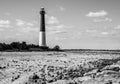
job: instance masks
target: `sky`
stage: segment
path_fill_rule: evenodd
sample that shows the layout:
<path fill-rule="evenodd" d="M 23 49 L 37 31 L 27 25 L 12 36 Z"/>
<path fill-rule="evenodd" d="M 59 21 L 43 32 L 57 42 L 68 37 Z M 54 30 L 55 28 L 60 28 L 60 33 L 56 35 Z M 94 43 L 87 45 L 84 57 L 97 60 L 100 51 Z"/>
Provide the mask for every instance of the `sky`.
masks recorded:
<path fill-rule="evenodd" d="M 2 42 L 9 43 L 19 41 L 21 41 L 19 42 L 25 41 L 28 43 L 38 44 L 39 39 L 40 21 L 40 14 L 39 14 L 41 7 L 44 7 L 46 12 L 45 21 L 46 19 L 46 28 L 47 44 L 49 47 L 53 47 L 58 44 L 61 48 L 66 49 L 64 48 L 71 49 L 120 49 L 120 0 L 0 0 L 0 43 L 4 43 Z"/>

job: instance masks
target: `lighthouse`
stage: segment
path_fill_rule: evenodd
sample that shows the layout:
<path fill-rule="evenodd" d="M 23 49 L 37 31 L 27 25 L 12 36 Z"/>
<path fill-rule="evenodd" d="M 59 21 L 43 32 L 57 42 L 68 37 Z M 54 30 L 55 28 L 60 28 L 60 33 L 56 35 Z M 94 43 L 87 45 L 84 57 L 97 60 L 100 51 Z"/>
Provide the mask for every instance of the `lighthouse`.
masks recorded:
<path fill-rule="evenodd" d="M 40 17 L 41 15 L 40 20 L 40 25 L 39 38 L 39 46 L 43 48 L 46 48 L 47 47 L 46 42 L 46 36 L 45 23 L 45 10 L 42 6 L 40 13 Z"/>

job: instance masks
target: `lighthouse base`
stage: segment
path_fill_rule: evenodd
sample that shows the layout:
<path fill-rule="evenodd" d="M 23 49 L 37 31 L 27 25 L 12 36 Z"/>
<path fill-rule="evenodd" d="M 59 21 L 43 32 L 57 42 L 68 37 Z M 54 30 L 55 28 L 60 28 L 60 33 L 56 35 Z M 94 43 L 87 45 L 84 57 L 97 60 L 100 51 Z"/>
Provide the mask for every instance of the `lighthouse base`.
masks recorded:
<path fill-rule="evenodd" d="M 46 36 L 45 32 L 41 32 L 40 30 L 39 35 L 39 46 L 43 47 L 47 47 L 46 44 Z"/>
<path fill-rule="evenodd" d="M 40 49 L 49 49 L 49 47 L 45 46 L 39 46 Z"/>

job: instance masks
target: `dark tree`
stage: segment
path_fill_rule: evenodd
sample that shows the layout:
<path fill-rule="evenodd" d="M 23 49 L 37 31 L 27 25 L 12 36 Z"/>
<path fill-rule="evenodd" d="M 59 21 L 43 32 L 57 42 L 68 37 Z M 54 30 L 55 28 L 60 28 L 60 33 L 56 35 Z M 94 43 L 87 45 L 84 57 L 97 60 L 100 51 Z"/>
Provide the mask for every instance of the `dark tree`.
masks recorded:
<path fill-rule="evenodd" d="M 9 45 L 11 45 L 12 49 L 21 49 L 20 43 L 18 42 L 13 42 Z"/>
<path fill-rule="evenodd" d="M 53 50 L 57 51 L 61 50 L 60 49 L 59 45 L 56 45 L 53 49 Z"/>
<path fill-rule="evenodd" d="M 35 51 L 41 51 L 39 50 L 43 51 L 42 50 L 44 51 L 53 50 L 48 47 L 41 47 L 38 45 L 32 44 L 28 44 L 24 41 L 22 42 L 13 42 L 9 44 L 1 43 L 0 44 L 0 51 L 32 51 L 30 50 Z M 53 48 L 56 50 L 59 50 L 59 46 L 57 46 Z"/>
<path fill-rule="evenodd" d="M 28 47 L 25 41 L 24 40 L 21 44 L 21 45 L 22 48 L 20 49 L 24 50 L 28 49 Z"/>

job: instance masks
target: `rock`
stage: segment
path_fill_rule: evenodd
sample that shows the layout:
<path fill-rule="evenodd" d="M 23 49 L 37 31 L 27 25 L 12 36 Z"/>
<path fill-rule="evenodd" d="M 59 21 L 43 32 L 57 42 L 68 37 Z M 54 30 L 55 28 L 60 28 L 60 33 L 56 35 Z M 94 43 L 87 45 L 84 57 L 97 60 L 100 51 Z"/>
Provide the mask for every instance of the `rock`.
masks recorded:
<path fill-rule="evenodd" d="M 99 80 L 90 79 L 85 81 L 81 84 L 105 84 L 105 82 L 97 81 Z"/>
<path fill-rule="evenodd" d="M 102 69 L 103 70 L 108 70 L 117 71 L 117 73 L 120 69 L 120 65 L 116 64 L 112 64 L 112 65 L 107 66 Z"/>
<path fill-rule="evenodd" d="M 93 70 L 89 72 L 84 74 L 84 76 L 89 76 L 96 75 L 96 74 L 98 71 L 98 69 L 93 69 Z"/>
<path fill-rule="evenodd" d="M 56 82 L 50 83 L 46 83 L 49 84 L 68 84 L 66 80 L 57 80 Z"/>

